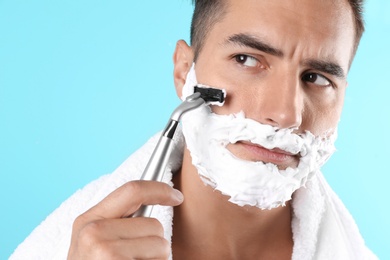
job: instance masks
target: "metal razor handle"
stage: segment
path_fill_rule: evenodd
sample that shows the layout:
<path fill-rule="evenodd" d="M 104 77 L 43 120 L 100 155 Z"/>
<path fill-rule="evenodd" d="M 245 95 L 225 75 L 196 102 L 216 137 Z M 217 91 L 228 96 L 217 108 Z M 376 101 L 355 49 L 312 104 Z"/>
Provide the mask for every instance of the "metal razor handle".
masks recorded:
<path fill-rule="evenodd" d="M 171 152 L 173 142 L 172 141 L 174 135 L 180 119 L 183 114 L 187 112 L 200 106 L 206 102 L 200 97 L 200 93 L 195 93 L 190 96 L 183 102 L 174 110 L 168 123 L 164 130 L 150 159 L 142 175 L 141 180 L 160 181 L 162 180 Z M 130 217 L 150 217 L 153 209 L 153 205 L 143 205 Z"/>
<path fill-rule="evenodd" d="M 149 162 L 148 163 L 141 178 L 142 180 L 161 181 L 165 170 L 165 168 L 169 158 L 170 152 L 172 148 L 172 139 L 169 138 L 163 135 L 161 136 Z M 154 205 L 142 205 L 131 217 L 150 217 Z"/>

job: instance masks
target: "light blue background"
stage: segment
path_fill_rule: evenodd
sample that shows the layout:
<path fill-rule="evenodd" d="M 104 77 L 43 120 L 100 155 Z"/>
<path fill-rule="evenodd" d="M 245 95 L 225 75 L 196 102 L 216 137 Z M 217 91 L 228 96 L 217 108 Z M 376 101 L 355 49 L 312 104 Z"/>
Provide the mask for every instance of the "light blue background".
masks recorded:
<path fill-rule="evenodd" d="M 172 110 L 179 102 L 173 88 L 171 56 L 177 39 L 183 38 L 188 40 L 192 7 L 189 0 L 163 1 L 93 0 L 74 1 L 25 0 L 0 0 L 0 228 L 0 259 L 6 259 L 18 244 L 52 211 L 64 200 L 78 189 L 99 176 L 112 171 L 153 134 L 164 126 Z M 390 232 L 388 198 L 390 188 L 389 151 L 390 108 L 389 91 L 390 2 L 386 0 L 369 0 L 366 9 L 367 31 L 363 39 L 350 75 L 345 107 L 339 129 L 338 151 L 324 168 L 326 177 L 354 216 L 368 245 L 382 259 L 389 259 Z"/>

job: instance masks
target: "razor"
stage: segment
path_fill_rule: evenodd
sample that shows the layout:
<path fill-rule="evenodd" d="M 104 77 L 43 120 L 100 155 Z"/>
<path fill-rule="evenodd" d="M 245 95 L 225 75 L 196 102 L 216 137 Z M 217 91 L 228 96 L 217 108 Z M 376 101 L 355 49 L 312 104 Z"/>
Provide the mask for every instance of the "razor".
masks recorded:
<path fill-rule="evenodd" d="M 226 94 L 225 90 L 195 86 L 194 89 L 194 93 L 186 98 L 173 112 L 166 126 L 162 132 L 162 134 L 147 164 L 141 177 L 141 180 L 156 181 L 162 181 L 163 176 L 172 150 L 173 142 L 173 138 L 180 120 L 183 114 L 204 105 L 219 103 L 223 104 Z M 136 212 L 132 214 L 132 217 L 150 217 L 153 209 L 153 205 L 142 205 Z"/>

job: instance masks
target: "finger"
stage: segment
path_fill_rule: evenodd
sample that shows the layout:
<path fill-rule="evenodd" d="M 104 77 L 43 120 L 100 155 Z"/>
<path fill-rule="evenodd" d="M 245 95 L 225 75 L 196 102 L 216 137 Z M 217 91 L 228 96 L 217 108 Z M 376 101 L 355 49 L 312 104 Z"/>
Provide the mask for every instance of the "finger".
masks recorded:
<path fill-rule="evenodd" d="M 168 241 L 161 237 L 152 236 L 150 237 L 145 237 L 133 239 L 123 240 L 107 241 L 96 246 L 102 247 L 96 250 L 99 254 L 99 259 L 168 259 L 170 253 L 170 246 Z"/>
<path fill-rule="evenodd" d="M 181 192 L 164 183 L 152 181 L 131 181 L 118 188 L 110 194 L 98 204 L 85 213 L 89 215 L 91 214 L 97 217 L 94 219 L 109 218 L 120 218 L 128 216 L 135 212 L 141 205 L 157 205 L 176 206 L 182 203 L 183 199 L 183 196 Z"/>
<path fill-rule="evenodd" d="M 157 219 L 153 218 L 120 218 L 118 219 L 104 219 L 93 221 L 89 223 L 82 227 L 79 233 L 78 237 L 86 239 L 85 243 L 88 244 L 92 241 L 97 241 L 97 239 L 102 238 L 105 240 L 132 239 L 140 237 L 148 237 L 155 236 L 164 237 L 164 231 L 161 223 Z"/>

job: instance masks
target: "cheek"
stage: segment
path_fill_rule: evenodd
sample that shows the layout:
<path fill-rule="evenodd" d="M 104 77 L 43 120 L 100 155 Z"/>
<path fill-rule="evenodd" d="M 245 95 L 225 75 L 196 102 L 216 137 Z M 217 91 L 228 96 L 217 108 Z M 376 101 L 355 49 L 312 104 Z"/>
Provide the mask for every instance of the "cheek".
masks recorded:
<path fill-rule="evenodd" d="M 220 107 L 216 106 L 212 107 L 213 112 L 219 114 L 227 114 L 238 113 L 242 111 L 244 112 L 246 116 L 253 116 L 254 111 L 253 111 L 256 106 L 261 102 L 262 102 L 257 93 L 252 93 L 247 89 L 241 86 L 235 86 L 233 87 L 225 84 L 224 86 L 219 86 L 220 88 L 224 88 L 227 94 L 224 105 Z"/>
<path fill-rule="evenodd" d="M 302 116 L 302 121 L 301 130 L 308 130 L 315 135 L 321 135 L 336 128 L 339 122 L 343 106 L 344 98 L 344 91 L 340 91 L 331 102 L 322 102 L 317 100 L 313 100 L 307 99 L 304 105 L 304 110 Z"/>
<path fill-rule="evenodd" d="M 237 113 L 241 111 L 248 111 L 250 108 L 255 106 L 260 100 L 257 98 L 256 93 L 252 93 L 251 88 L 239 77 L 235 77 L 217 66 L 209 66 L 207 70 L 197 70 L 197 78 L 199 83 L 215 88 L 224 89 L 226 90 L 226 97 L 224 105 L 220 107 L 218 106 L 213 106 L 212 109 L 214 113 L 221 114 L 228 114 Z"/>

